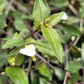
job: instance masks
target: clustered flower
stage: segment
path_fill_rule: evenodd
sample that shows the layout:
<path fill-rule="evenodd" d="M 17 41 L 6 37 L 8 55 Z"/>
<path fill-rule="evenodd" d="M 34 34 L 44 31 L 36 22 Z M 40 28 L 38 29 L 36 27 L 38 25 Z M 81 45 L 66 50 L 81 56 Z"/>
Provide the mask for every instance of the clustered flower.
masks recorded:
<path fill-rule="evenodd" d="M 25 45 L 25 48 L 21 49 L 20 48 L 20 53 L 28 56 L 31 57 L 34 62 L 36 61 L 35 55 L 36 53 L 35 49 L 36 49 L 34 45 L 32 44 L 30 45 Z"/>
<path fill-rule="evenodd" d="M 11 58 L 9 58 L 8 61 L 11 66 L 15 66 L 15 58 L 13 57 Z"/>

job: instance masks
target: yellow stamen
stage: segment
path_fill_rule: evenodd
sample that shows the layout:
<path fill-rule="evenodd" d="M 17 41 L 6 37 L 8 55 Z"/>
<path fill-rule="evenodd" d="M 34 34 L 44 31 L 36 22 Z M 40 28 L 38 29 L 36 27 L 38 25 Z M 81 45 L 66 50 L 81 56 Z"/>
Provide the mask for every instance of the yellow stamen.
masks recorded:
<path fill-rule="evenodd" d="M 14 35 L 15 36 L 19 35 L 18 34 L 17 31 Z"/>
<path fill-rule="evenodd" d="M 7 23 L 6 25 L 5 23 L 4 27 L 8 27 Z"/>
<path fill-rule="evenodd" d="M 31 56 L 32 59 L 36 57 L 35 56 Z"/>
<path fill-rule="evenodd" d="M 13 63 L 15 60 L 15 58 L 12 58 Z"/>
<path fill-rule="evenodd" d="M 15 66 L 15 62 L 11 62 L 13 63 L 10 65 Z"/>
<path fill-rule="evenodd" d="M 34 61 L 32 62 L 36 62 L 36 58 L 31 59 Z"/>
<path fill-rule="evenodd" d="M 45 24 L 46 27 L 48 27 L 48 24 Z"/>

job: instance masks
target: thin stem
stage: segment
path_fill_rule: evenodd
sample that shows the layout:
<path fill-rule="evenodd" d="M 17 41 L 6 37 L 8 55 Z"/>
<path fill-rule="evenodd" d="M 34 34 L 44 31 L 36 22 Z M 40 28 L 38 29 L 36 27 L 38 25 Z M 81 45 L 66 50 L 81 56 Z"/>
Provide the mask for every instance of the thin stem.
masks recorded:
<path fill-rule="evenodd" d="M 83 23 L 83 19 L 81 17 L 80 19 L 80 31 L 82 31 Z"/>
<path fill-rule="evenodd" d="M 65 44 L 65 49 L 66 61 L 66 65 L 68 65 L 68 55 L 67 44 Z M 63 84 L 66 84 L 69 72 L 67 70 L 66 72 Z"/>
<path fill-rule="evenodd" d="M 42 57 L 38 54 L 36 54 L 37 57 L 44 61 L 45 64 L 46 62 L 47 66 L 48 64 L 50 68 L 51 67 L 54 71 L 55 68 L 48 62 Z"/>
<path fill-rule="evenodd" d="M 31 12 L 27 9 L 15 1 L 14 0 L 14 4 L 20 9 L 24 11 L 29 14 L 31 14 Z"/>
<path fill-rule="evenodd" d="M 15 0 L 10 0 L 10 2 L 8 8 L 6 10 L 6 16 L 7 16 L 12 5 L 14 1 Z"/>
<path fill-rule="evenodd" d="M 75 46 L 79 40 L 81 36 L 79 35 L 73 44 Z"/>
<path fill-rule="evenodd" d="M 75 15 L 79 17 L 79 14 L 78 13 L 74 8 L 69 2 L 68 0 L 67 3 L 67 4 L 71 10 Z"/>
<path fill-rule="evenodd" d="M 68 76 L 68 71 L 66 71 L 66 72 L 63 84 L 67 84 L 66 83 Z"/>
<path fill-rule="evenodd" d="M 30 57 L 29 62 L 29 63 L 27 71 L 27 75 L 29 75 L 31 64 L 32 66 L 32 59 Z"/>
<path fill-rule="evenodd" d="M 29 37 L 33 35 L 35 33 L 39 31 L 37 30 L 34 31 L 23 39 L 25 40 Z"/>

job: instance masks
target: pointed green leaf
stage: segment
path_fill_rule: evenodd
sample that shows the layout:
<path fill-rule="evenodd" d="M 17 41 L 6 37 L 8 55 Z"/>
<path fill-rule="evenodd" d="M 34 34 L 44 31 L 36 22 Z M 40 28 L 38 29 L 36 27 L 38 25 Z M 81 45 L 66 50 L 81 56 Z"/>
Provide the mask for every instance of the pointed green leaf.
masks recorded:
<path fill-rule="evenodd" d="M 29 84 L 28 78 L 26 74 L 23 70 L 23 69 L 17 67 L 11 68 L 13 67 L 7 67 L 6 70 L 7 75 L 9 76 L 12 81 L 16 84 Z"/>
<path fill-rule="evenodd" d="M 51 84 L 45 79 L 40 77 L 39 80 L 40 80 L 40 84 Z"/>
<path fill-rule="evenodd" d="M 14 25 L 15 23 L 15 28 L 20 31 L 28 31 L 29 34 L 30 32 L 26 26 L 21 18 L 15 18 L 15 22 Z"/>
<path fill-rule="evenodd" d="M 6 64 L 7 62 L 7 55 L 5 50 L 2 50 L 0 47 L 0 68 Z M 1 44 L 0 46 L 1 48 Z"/>
<path fill-rule="evenodd" d="M 60 62 L 62 62 L 63 50 L 59 36 L 56 30 L 52 28 L 44 28 L 46 27 L 42 25 L 42 31 L 43 35 L 45 38 L 49 43 L 56 55 L 56 56 Z"/>
<path fill-rule="evenodd" d="M 81 33 L 79 29 L 71 25 L 66 24 L 62 23 L 60 25 L 59 23 L 60 29 L 61 29 L 65 32 L 66 32 L 71 36 L 77 36 Z"/>
<path fill-rule="evenodd" d="M 75 62 L 71 62 L 66 66 L 66 70 L 67 70 L 71 73 L 76 73 L 83 67 L 81 63 L 78 61 L 73 61 Z"/>
<path fill-rule="evenodd" d="M 46 19 L 45 22 L 45 24 L 48 24 L 48 27 L 51 27 L 57 24 L 61 19 L 64 13 L 65 12 L 61 12 L 61 13 L 54 14 Z"/>
<path fill-rule="evenodd" d="M 45 64 L 41 63 L 40 64 L 34 67 L 32 67 L 39 71 L 39 73 L 43 76 L 49 78 L 47 79 L 51 81 L 52 79 L 52 74 L 50 70 Z"/>
<path fill-rule="evenodd" d="M 9 48 L 14 46 L 18 46 L 23 45 L 25 41 L 24 41 L 23 37 L 19 34 L 20 35 L 14 36 L 7 41 L 2 47 L 4 49 Z"/>
<path fill-rule="evenodd" d="M 38 76 L 38 74 L 32 71 L 30 72 L 31 84 L 39 84 L 39 82 L 38 79 L 39 81 L 37 74 Z"/>
<path fill-rule="evenodd" d="M 55 55 L 55 54 L 48 43 L 48 42 L 42 40 L 38 40 L 37 39 L 36 44 L 37 51 L 41 52 L 46 55 L 48 55 L 54 57 Z"/>
<path fill-rule="evenodd" d="M 58 78 L 59 80 L 63 80 L 65 76 L 65 74 L 63 70 L 57 67 L 55 67 L 55 74 Z"/>
<path fill-rule="evenodd" d="M 20 54 L 18 54 L 15 59 L 15 65 L 18 66 L 19 66 L 23 63 L 24 59 L 24 55 Z"/>
<path fill-rule="evenodd" d="M 84 43 L 82 43 L 82 48 L 81 53 L 83 64 L 84 62 Z"/>
<path fill-rule="evenodd" d="M 33 10 L 33 14 L 34 26 L 37 27 L 39 26 L 41 22 L 45 20 L 50 14 L 50 10 L 46 1 L 47 0 L 35 0 L 34 9 Z"/>

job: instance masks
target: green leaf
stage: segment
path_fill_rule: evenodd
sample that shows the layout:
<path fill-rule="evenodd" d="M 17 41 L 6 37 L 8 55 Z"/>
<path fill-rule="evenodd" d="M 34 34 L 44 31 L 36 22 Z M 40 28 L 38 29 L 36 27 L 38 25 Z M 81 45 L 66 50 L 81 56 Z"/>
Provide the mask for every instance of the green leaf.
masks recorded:
<path fill-rule="evenodd" d="M 55 54 L 48 43 L 45 41 L 41 40 L 37 40 L 36 43 L 36 45 L 35 45 L 37 49 L 37 51 L 41 52 L 46 55 L 48 55 L 54 57 L 55 55 Z"/>
<path fill-rule="evenodd" d="M 7 63 L 7 55 L 5 50 L 0 49 L 0 67 L 1 67 Z M 1 47 L 1 46 L 0 45 L 0 47 Z"/>
<path fill-rule="evenodd" d="M 57 0 L 51 0 L 49 3 L 50 5 L 56 7 L 57 8 L 61 8 L 61 9 L 66 6 L 67 6 L 67 5 L 66 1 L 68 0 L 59 0 L 61 1 Z"/>
<path fill-rule="evenodd" d="M 57 24 L 61 19 L 64 13 L 65 12 L 61 12 L 61 13 L 54 14 L 46 19 L 45 22 L 45 24 L 48 24 L 48 27 L 51 27 Z"/>
<path fill-rule="evenodd" d="M 0 76 L 0 84 L 4 84 L 4 82 L 2 78 Z"/>
<path fill-rule="evenodd" d="M 23 45 L 25 41 L 24 41 L 23 37 L 19 34 L 20 35 L 14 36 L 7 41 L 2 47 L 2 49 L 10 48 L 10 47 Z"/>
<path fill-rule="evenodd" d="M 56 56 L 60 62 L 62 62 L 63 50 L 59 36 L 56 30 L 52 28 L 44 28 L 46 27 L 42 25 L 42 31 L 43 35 L 45 38 L 49 43 L 56 55 Z"/>
<path fill-rule="evenodd" d="M 65 74 L 62 69 L 61 69 L 57 67 L 55 67 L 55 74 L 58 78 L 59 80 L 63 80 L 65 76 Z"/>
<path fill-rule="evenodd" d="M 5 24 L 5 13 L 3 13 L 0 17 L 0 33 L 3 29 Z"/>
<path fill-rule="evenodd" d="M 84 43 L 82 43 L 82 48 L 81 53 L 83 64 L 84 62 Z"/>
<path fill-rule="evenodd" d="M 26 74 L 23 70 L 23 69 L 17 67 L 11 68 L 13 67 L 7 67 L 6 70 L 7 75 L 9 76 L 12 81 L 16 84 L 29 84 L 27 75 Z"/>
<path fill-rule="evenodd" d="M 60 24 L 59 25 L 60 29 L 62 29 L 65 33 L 66 31 L 68 35 L 69 34 L 71 36 L 79 36 L 77 35 L 81 34 L 80 30 L 77 28 L 71 25 L 66 24 L 62 23 Z"/>
<path fill-rule="evenodd" d="M 39 71 L 39 73 L 45 77 L 49 78 L 48 79 L 48 80 L 52 80 L 52 74 L 50 70 L 45 64 L 41 63 L 41 64 L 36 65 L 38 66 L 32 67 Z"/>
<path fill-rule="evenodd" d="M 32 71 L 30 72 L 31 84 L 39 84 L 39 82 L 38 79 L 39 81 L 37 74 Z"/>
<path fill-rule="evenodd" d="M 72 83 L 70 84 L 74 84 L 76 81 L 77 83 L 80 77 L 79 76 L 79 72 L 78 72 L 76 73 L 71 74 L 71 81 Z"/>
<path fill-rule="evenodd" d="M 15 65 L 18 66 L 19 66 L 23 63 L 24 59 L 24 55 L 20 54 L 18 54 L 15 59 Z"/>
<path fill-rule="evenodd" d="M 48 81 L 43 78 L 40 77 L 39 80 L 40 80 L 40 84 L 50 84 Z"/>
<path fill-rule="evenodd" d="M 15 18 L 15 22 L 14 25 L 15 23 L 15 28 L 20 31 L 28 31 L 30 34 L 30 32 L 26 26 L 21 18 Z"/>
<path fill-rule="evenodd" d="M 67 42 L 71 39 L 70 35 L 64 32 L 63 32 L 59 29 L 57 29 L 57 31 L 61 40 L 62 43 L 66 43 Z"/>
<path fill-rule="evenodd" d="M 78 58 L 76 57 L 80 57 L 81 54 L 79 49 L 75 46 L 71 46 L 71 52 L 72 56 Z"/>
<path fill-rule="evenodd" d="M 73 61 L 75 62 L 71 62 L 66 66 L 66 70 L 67 70 L 71 73 L 76 73 L 83 67 L 81 63 L 77 61 Z"/>
<path fill-rule="evenodd" d="M 33 11 L 33 15 L 34 25 L 35 27 L 39 27 L 40 23 L 46 19 L 48 16 L 49 18 L 50 13 L 50 10 L 46 1 L 47 0 L 35 0 L 34 8 Z"/>

